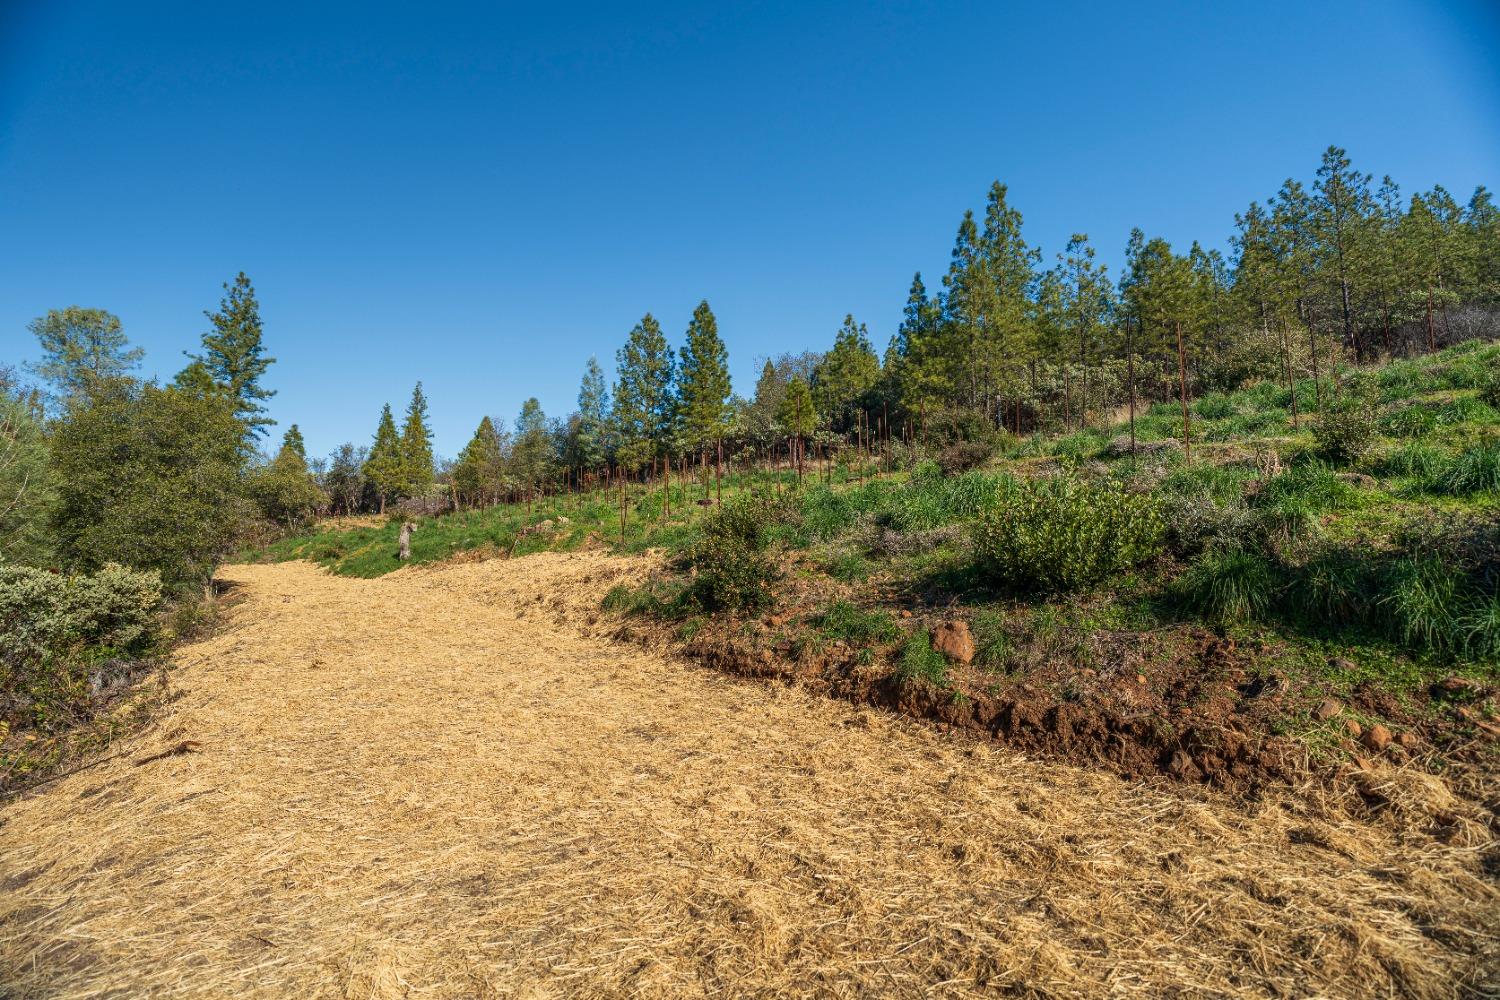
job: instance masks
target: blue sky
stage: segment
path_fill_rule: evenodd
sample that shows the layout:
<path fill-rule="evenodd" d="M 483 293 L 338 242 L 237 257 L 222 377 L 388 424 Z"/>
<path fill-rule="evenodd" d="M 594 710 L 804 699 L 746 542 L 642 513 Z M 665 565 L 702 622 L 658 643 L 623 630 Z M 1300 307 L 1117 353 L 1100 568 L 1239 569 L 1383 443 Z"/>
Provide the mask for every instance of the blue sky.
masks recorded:
<path fill-rule="evenodd" d="M 416 379 L 426 383 L 440 453 L 454 455 L 486 412 L 512 420 L 525 396 L 537 395 L 550 415 L 570 410 L 586 357 L 595 353 L 608 370 L 629 327 L 649 309 L 679 342 L 694 304 L 708 297 L 729 347 L 736 388 L 752 388 L 757 357 L 829 344 L 846 311 L 865 322 L 881 348 L 894 330 L 913 270 L 937 283 L 961 214 L 999 177 L 1050 261 L 1073 231 L 1086 231 L 1113 264 L 1132 225 L 1177 242 L 1225 243 L 1234 213 L 1293 175 L 1309 180 L 1326 144 L 1345 145 L 1361 169 L 1394 176 L 1408 192 L 1441 182 L 1465 200 L 1476 184 L 1500 187 L 1500 13 L 1483 3 L 1073 3 L 608 5 L 238 4 L 0 0 L 0 362 L 33 358 L 28 319 L 69 303 L 111 309 L 148 354 L 144 371 L 170 377 L 199 338 L 224 281 L 243 268 L 257 285 L 272 354 L 273 417 L 301 424 L 312 452 L 371 437 L 382 402 L 402 408 Z"/>

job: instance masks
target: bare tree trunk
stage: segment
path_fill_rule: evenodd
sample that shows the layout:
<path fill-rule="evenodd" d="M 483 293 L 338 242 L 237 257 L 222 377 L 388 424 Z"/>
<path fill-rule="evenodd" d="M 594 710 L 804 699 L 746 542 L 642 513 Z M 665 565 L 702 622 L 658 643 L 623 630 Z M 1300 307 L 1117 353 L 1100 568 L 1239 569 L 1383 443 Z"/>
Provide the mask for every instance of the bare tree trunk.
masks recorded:
<path fill-rule="evenodd" d="M 411 534 L 416 529 L 416 525 L 410 522 L 406 522 L 401 525 L 399 536 L 399 546 L 398 559 L 403 562 L 411 560 Z"/>

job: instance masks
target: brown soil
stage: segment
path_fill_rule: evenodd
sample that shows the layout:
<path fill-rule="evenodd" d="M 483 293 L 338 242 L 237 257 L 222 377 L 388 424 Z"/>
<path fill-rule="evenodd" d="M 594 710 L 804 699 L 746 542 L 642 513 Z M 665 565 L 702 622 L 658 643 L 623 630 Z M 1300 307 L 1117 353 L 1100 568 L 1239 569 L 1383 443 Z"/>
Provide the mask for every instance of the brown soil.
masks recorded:
<path fill-rule="evenodd" d="M 642 562 L 580 553 L 402 571 L 377 580 L 336 579 L 302 563 L 227 568 L 243 599 L 223 633 L 178 653 L 177 699 L 124 756 L 33 791 L 0 811 L 0 994 L 24 996 L 979 996 L 1475 996 L 1494 990 L 1500 949 L 1500 863 L 1486 815 L 1419 770 L 1376 763 L 1368 784 L 1391 804 L 1371 821 L 1307 797 L 1268 793 L 1251 805 L 1202 787 L 1124 781 L 785 685 L 750 683 L 586 634 L 604 588 L 643 573 Z"/>

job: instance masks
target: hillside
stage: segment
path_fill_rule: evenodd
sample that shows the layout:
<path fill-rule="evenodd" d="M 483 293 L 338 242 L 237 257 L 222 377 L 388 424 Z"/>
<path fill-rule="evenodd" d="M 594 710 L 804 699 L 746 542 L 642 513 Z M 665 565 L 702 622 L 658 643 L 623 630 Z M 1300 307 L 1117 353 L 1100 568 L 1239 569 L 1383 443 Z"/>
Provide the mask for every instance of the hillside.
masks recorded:
<path fill-rule="evenodd" d="M 946 475 L 915 449 L 898 448 L 853 464 L 795 469 L 737 468 L 721 485 L 728 507 L 760 510 L 767 561 L 750 607 L 729 607 L 702 588 L 722 568 L 694 560 L 716 528 L 709 481 L 675 482 L 668 516 L 663 488 L 632 485 L 620 491 L 554 496 L 533 509 L 504 505 L 421 520 L 413 540 L 414 561 L 513 557 L 544 549 L 664 550 L 671 566 L 643 586 L 611 592 L 605 605 L 628 618 L 624 632 L 653 643 L 666 641 L 734 672 L 778 676 L 844 697 L 894 707 L 1135 776 L 1158 772 L 1238 786 L 1294 781 L 1382 755 L 1421 768 L 1494 767 L 1500 603 L 1495 591 L 1500 539 L 1500 400 L 1493 389 L 1500 347 L 1473 341 L 1428 357 L 1342 372 L 1338 382 L 1298 384 L 1303 413 L 1294 418 L 1289 390 L 1269 382 L 1193 403 L 1191 458 L 1181 448 L 1182 415 L 1176 404 L 1157 404 L 1135 419 L 1137 452 L 1130 454 L 1128 420 L 1070 435 L 1004 436 L 983 468 Z M 1115 485 L 1155 504 L 1162 536 L 1154 553 L 1079 589 L 1007 584 L 974 548 L 975 519 L 992 509 L 1007 523 L 1036 503 L 1025 484 Z M 371 577 L 397 567 L 394 523 L 289 538 L 272 546 L 268 558 L 312 558 L 338 573 Z M 973 637 L 972 660 L 943 656 L 930 649 L 929 629 L 956 621 Z M 1305 412 L 1321 393 L 1328 416 Z"/>

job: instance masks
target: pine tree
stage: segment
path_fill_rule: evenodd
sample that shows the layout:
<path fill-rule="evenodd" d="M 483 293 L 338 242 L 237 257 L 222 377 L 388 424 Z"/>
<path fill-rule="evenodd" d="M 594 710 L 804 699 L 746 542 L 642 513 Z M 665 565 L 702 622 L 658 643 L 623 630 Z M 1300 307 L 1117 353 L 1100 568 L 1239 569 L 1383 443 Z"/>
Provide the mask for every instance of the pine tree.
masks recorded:
<path fill-rule="evenodd" d="M 815 370 L 812 392 L 817 414 L 813 419 L 836 431 L 846 431 L 853 425 L 856 413 L 868 403 L 867 397 L 880 377 L 880 362 L 871 345 L 865 325 L 856 323 L 852 315 L 846 315 L 842 326 L 836 335 L 834 345 Z"/>
<path fill-rule="evenodd" d="M 533 489 L 546 480 L 550 470 L 551 444 L 546 417 L 537 399 L 533 396 L 524 402 L 515 426 L 515 439 L 512 447 L 511 462 L 517 478 L 527 485 L 528 489 Z"/>
<path fill-rule="evenodd" d="M 408 496 L 418 496 L 434 483 L 433 457 L 426 399 L 420 380 L 415 386 L 407 410 L 400 438 L 401 490 Z"/>
<path fill-rule="evenodd" d="M 731 412 L 728 402 L 731 387 L 726 348 L 718 333 L 716 319 L 705 299 L 695 309 L 686 334 L 686 340 L 681 355 L 678 381 L 684 430 L 688 441 L 701 449 L 713 445 L 727 430 Z"/>
<path fill-rule="evenodd" d="M 675 356 L 654 317 L 647 313 L 632 330 L 625 345 L 617 353 L 617 380 L 614 392 L 613 424 L 620 443 L 619 451 L 622 463 L 636 467 L 654 461 L 666 452 L 676 418 L 676 399 L 674 393 Z"/>
<path fill-rule="evenodd" d="M 52 310 L 28 324 L 28 330 L 37 337 L 44 359 L 30 368 L 40 377 L 54 386 L 59 397 L 64 399 L 88 393 L 105 381 L 126 376 L 139 362 L 144 355 L 142 348 L 130 348 L 119 318 L 104 310 L 72 306 L 59 310 Z"/>
<path fill-rule="evenodd" d="M 276 394 L 261 385 L 261 379 L 275 359 L 267 356 L 262 341 L 262 324 L 253 286 L 245 274 L 241 271 L 232 283 L 224 284 L 225 294 L 217 313 L 205 313 L 213 328 L 202 336 L 203 353 L 189 357 L 200 362 L 218 385 L 236 401 L 236 413 L 246 427 L 246 443 L 266 433 L 264 428 L 275 422 L 265 416 L 266 408 L 261 404 Z"/>
<path fill-rule="evenodd" d="M 596 358 L 590 356 L 578 393 L 578 415 L 573 441 L 574 461 L 585 469 L 594 470 L 604 465 L 608 457 L 608 429 L 609 397 L 603 373 Z"/>
<path fill-rule="evenodd" d="M 463 502 L 473 505 L 489 503 L 497 499 L 500 488 L 501 470 L 503 459 L 501 438 L 487 415 L 482 419 L 470 441 L 461 452 L 452 472 L 453 484 Z"/>
<path fill-rule="evenodd" d="M 306 456 L 305 442 L 297 424 L 293 423 L 284 434 L 282 444 L 282 450 L 291 450 L 306 464 Z"/>
<path fill-rule="evenodd" d="M 364 477 L 372 484 L 377 494 L 380 513 L 384 513 L 387 502 L 398 498 L 404 485 L 404 471 L 402 457 L 402 442 L 395 426 L 390 406 L 387 402 L 383 407 L 376 433 L 364 465 Z"/>
<path fill-rule="evenodd" d="M 1318 172 L 1313 205 L 1313 219 L 1318 244 L 1326 260 L 1325 266 L 1329 273 L 1328 283 L 1336 292 L 1336 308 L 1342 322 L 1343 344 L 1362 359 L 1366 348 L 1356 332 L 1356 303 L 1357 287 L 1368 283 L 1366 251 L 1373 207 L 1368 188 L 1371 176 L 1354 171 L 1345 150 L 1331 145 L 1325 152 Z"/>

